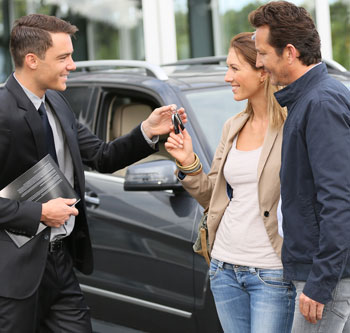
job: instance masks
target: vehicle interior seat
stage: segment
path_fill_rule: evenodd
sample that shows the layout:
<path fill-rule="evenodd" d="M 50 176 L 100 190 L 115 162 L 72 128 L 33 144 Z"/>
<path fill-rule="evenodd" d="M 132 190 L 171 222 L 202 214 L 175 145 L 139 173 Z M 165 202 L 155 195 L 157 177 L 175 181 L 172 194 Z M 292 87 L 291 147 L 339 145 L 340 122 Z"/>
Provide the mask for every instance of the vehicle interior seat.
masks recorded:
<path fill-rule="evenodd" d="M 138 103 L 131 103 L 119 105 L 114 108 L 112 106 L 111 118 L 110 132 L 109 134 L 110 140 L 112 140 L 128 133 L 134 128 L 138 125 L 150 115 L 153 110 L 150 105 Z M 159 150 L 158 152 L 147 157 L 136 163 L 140 163 L 150 161 L 166 159 L 170 159 L 171 158 L 165 149 L 164 142 L 166 141 L 167 135 L 165 135 L 160 137 L 159 144 Z M 114 174 L 121 176 L 125 176 L 126 168 L 118 171 Z"/>

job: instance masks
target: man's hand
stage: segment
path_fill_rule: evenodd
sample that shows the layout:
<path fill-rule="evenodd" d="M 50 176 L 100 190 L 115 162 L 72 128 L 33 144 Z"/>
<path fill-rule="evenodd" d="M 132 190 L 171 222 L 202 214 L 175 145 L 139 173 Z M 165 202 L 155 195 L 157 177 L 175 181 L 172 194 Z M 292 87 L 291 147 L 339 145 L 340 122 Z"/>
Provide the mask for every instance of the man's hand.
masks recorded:
<path fill-rule="evenodd" d="M 324 304 L 318 302 L 313 300 L 302 293 L 300 296 L 299 301 L 299 308 L 301 313 L 305 318 L 308 321 L 313 324 L 316 324 L 318 320 L 321 320 L 324 307 Z"/>
<path fill-rule="evenodd" d="M 48 226 L 57 228 L 61 226 L 69 219 L 71 215 L 78 216 L 78 211 L 75 207 L 71 207 L 76 201 L 76 199 L 72 199 L 56 198 L 58 199 L 53 199 L 43 204 L 42 205 L 42 209 L 41 222 Z"/>
<path fill-rule="evenodd" d="M 172 104 L 172 105 L 165 106 L 155 109 L 151 114 L 146 120 L 142 122 L 142 126 L 143 130 L 147 136 L 148 136 L 151 140 L 153 136 L 165 134 L 169 133 L 173 129 L 172 122 L 171 118 L 173 113 L 175 113 L 176 109 L 176 105 Z M 178 110 L 178 111 L 183 123 L 187 123 L 187 117 L 185 112 L 183 108 Z"/>

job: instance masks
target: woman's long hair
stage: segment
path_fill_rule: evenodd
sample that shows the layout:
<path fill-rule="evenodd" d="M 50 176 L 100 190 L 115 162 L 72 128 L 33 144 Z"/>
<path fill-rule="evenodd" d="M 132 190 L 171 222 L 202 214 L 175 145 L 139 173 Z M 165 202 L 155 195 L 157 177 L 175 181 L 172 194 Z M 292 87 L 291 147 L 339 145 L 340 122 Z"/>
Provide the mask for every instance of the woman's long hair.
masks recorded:
<path fill-rule="evenodd" d="M 268 75 L 265 81 L 265 95 L 267 99 L 267 110 L 269 118 L 269 126 L 276 128 L 282 126 L 286 118 L 287 114 L 286 108 L 282 108 L 277 101 L 273 93 L 277 91 L 282 88 L 271 84 L 269 76 Z M 242 56 L 247 63 L 255 70 L 259 70 L 256 66 L 257 53 L 254 40 L 252 39 L 253 33 L 251 32 L 243 32 L 233 37 L 230 43 L 230 48 L 232 48 Z M 243 112 L 248 114 L 250 118 L 254 115 L 252 106 L 249 100 L 246 108 Z"/>

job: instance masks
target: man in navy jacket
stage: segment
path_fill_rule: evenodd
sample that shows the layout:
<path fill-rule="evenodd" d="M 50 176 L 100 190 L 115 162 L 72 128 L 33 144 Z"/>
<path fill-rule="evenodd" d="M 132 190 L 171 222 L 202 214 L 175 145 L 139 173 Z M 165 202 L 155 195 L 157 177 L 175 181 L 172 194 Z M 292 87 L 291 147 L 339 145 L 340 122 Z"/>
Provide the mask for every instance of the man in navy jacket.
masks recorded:
<path fill-rule="evenodd" d="M 305 9 L 284 1 L 278 1 L 263 5 L 249 15 L 250 22 L 256 29 L 255 40 L 258 53 L 257 66 L 262 67 L 269 73 L 273 84 L 287 86 L 275 94 L 280 104 L 288 108 L 288 116 L 284 126 L 283 143 L 282 147 L 281 184 L 284 242 L 282 252 L 282 257 L 286 279 L 292 279 L 297 289 L 297 300 L 293 328 L 293 332 L 318 332 L 321 327 L 323 332 L 343 332 L 350 328 L 350 262 L 349 258 L 350 234 L 350 93 L 344 85 L 329 76 L 325 64 L 321 63 L 320 39 L 312 19 Z"/>

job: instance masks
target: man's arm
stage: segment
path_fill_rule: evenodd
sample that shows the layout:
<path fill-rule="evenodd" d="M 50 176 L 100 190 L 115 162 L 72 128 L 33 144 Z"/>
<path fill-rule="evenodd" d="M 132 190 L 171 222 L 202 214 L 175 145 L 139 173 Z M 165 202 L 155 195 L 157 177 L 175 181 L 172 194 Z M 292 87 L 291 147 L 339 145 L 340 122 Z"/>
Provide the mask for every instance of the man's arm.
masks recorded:
<path fill-rule="evenodd" d="M 305 138 L 314 180 L 314 184 L 317 195 L 317 205 L 316 209 L 319 220 L 319 251 L 314 255 L 312 268 L 303 291 L 304 295 L 312 300 L 304 298 L 300 307 L 305 309 L 310 306 L 313 313 L 318 311 L 314 308 L 331 301 L 332 293 L 344 270 L 348 257 L 350 233 L 350 174 L 348 170 L 350 163 L 350 123 L 349 106 L 330 99 L 320 101 L 310 111 Z M 311 301 L 317 302 L 313 307 Z"/>
<path fill-rule="evenodd" d="M 83 163 L 101 172 L 110 173 L 123 168 L 144 158 L 157 151 L 159 147 L 152 148 L 145 139 L 141 130 L 140 124 L 127 134 L 107 143 L 97 137 L 93 134 L 84 126 L 77 122 L 77 135 L 80 152 L 82 157 Z M 171 116 L 173 107 L 171 105 L 156 109 L 143 123 L 143 128 L 149 138 L 166 133 L 169 133 L 172 128 Z M 186 115 L 182 109 L 181 113 L 186 123 Z"/>
<path fill-rule="evenodd" d="M 12 232 L 29 236 L 33 236 L 35 235 L 39 225 L 41 213 L 41 204 L 39 203 L 27 201 L 21 202 L 4 198 L 0 198 L 0 229 L 6 229 Z"/>

